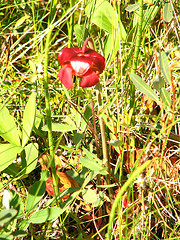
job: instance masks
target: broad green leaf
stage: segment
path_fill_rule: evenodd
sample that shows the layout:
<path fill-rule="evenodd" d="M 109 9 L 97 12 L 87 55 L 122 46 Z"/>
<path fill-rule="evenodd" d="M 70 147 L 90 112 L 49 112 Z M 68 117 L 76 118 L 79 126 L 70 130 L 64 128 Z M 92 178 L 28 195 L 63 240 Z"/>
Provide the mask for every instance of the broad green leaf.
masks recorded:
<path fill-rule="evenodd" d="M 75 123 L 75 119 L 73 117 L 71 118 L 70 116 L 66 116 L 63 121 L 65 123 L 75 128 L 77 128 L 77 127 Z M 74 110 L 73 112 L 73 109 L 71 109 L 72 113 L 74 113 L 74 115 L 73 116 L 77 114 L 78 115 L 80 114 L 76 113 L 78 112 Z"/>
<path fill-rule="evenodd" d="M 32 129 L 34 124 L 36 108 L 36 93 L 33 92 L 29 98 L 28 102 L 27 102 L 23 116 L 23 121 L 22 119 L 23 124 L 22 135 L 22 146 L 24 147 L 29 139 L 31 134 Z"/>
<path fill-rule="evenodd" d="M 20 26 L 21 28 L 21 26 L 24 22 L 24 21 L 30 17 L 31 16 L 26 16 L 28 15 L 21 17 L 16 23 L 14 29 L 18 29 Z"/>
<path fill-rule="evenodd" d="M 163 108 L 166 110 L 171 110 L 172 103 L 171 99 L 170 94 L 165 88 L 162 88 L 160 92 L 160 96 L 163 104 Z"/>
<path fill-rule="evenodd" d="M 80 161 L 83 165 L 84 166 L 89 169 L 93 171 L 96 171 L 102 174 L 103 175 L 107 175 L 107 172 L 104 166 L 102 165 L 102 161 L 101 161 L 97 159 L 90 159 L 87 157 L 82 157 L 81 156 Z"/>
<path fill-rule="evenodd" d="M 0 147 L 0 171 L 2 171 L 8 167 L 16 158 L 17 154 L 21 152 L 24 149 L 20 146 L 19 146 L 12 144 L 1 144 Z"/>
<path fill-rule="evenodd" d="M 79 133 L 75 133 L 73 137 L 73 141 L 76 146 L 80 141 L 81 141 L 84 136 L 84 134 Z"/>
<path fill-rule="evenodd" d="M 133 73 L 129 73 L 131 79 L 138 90 L 146 95 L 153 100 L 158 103 L 159 101 L 159 99 L 155 92 L 153 91 L 151 87 L 149 87 L 149 86 L 146 82 L 142 81 L 142 79 L 140 77 Z"/>
<path fill-rule="evenodd" d="M 16 124 L 15 123 L 14 119 L 9 113 L 8 109 L 2 104 L 0 104 L 0 136 L 10 143 L 17 145 L 20 145 L 20 141 Z"/>
<path fill-rule="evenodd" d="M 98 158 L 96 154 L 94 154 L 86 149 L 86 148 L 83 147 L 83 150 L 87 157 L 91 160 L 96 159 L 98 162 L 102 163 L 102 161 Z"/>
<path fill-rule="evenodd" d="M 115 19 L 115 12 L 112 6 L 108 1 L 104 0 L 97 0 L 95 1 L 91 1 L 87 6 L 85 9 L 86 13 L 89 16 L 87 17 L 91 17 L 91 21 L 98 26 L 106 31 L 110 33 L 112 32 L 113 28 L 117 28 L 117 22 L 113 27 L 113 16 Z"/>
<path fill-rule="evenodd" d="M 35 117 L 34 126 L 35 127 L 38 129 L 43 119 L 43 117 L 41 113 L 36 109 Z"/>
<path fill-rule="evenodd" d="M 33 210 L 37 205 L 42 198 L 46 190 L 46 182 L 42 180 L 39 181 L 34 183 L 30 189 L 28 195 L 26 202 L 25 209 L 28 212 Z"/>
<path fill-rule="evenodd" d="M 30 218 L 30 222 L 32 222 L 34 224 L 38 224 L 43 223 L 48 221 L 52 221 L 50 220 L 55 219 L 59 217 L 64 211 L 59 207 L 52 207 L 50 208 L 43 209 L 36 211 L 38 212 L 33 213 L 31 217 Z"/>
<path fill-rule="evenodd" d="M 24 238 L 27 234 L 27 232 L 22 230 L 16 230 L 16 231 L 12 233 L 13 237 L 15 237 L 13 239 L 17 238 L 15 239 L 23 239 L 23 236 Z"/>
<path fill-rule="evenodd" d="M 19 172 L 19 171 L 14 163 L 11 164 L 5 169 L 2 171 L 10 175 L 17 176 Z"/>
<path fill-rule="evenodd" d="M 86 184 L 90 184 L 89 183 L 97 174 L 97 172 L 91 171 L 90 170 L 89 174 L 86 174 L 86 178 L 85 176 L 84 181 L 82 185 L 82 188 L 84 188 L 88 185 Z"/>
<path fill-rule="evenodd" d="M 172 20 L 173 16 L 173 12 L 172 7 L 170 2 L 165 2 L 164 5 L 165 3 L 163 10 L 163 18 L 166 22 L 170 22 Z"/>
<path fill-rule="evenodd" d="M 53 123 L 52 126 L 52 131 L 61 132 L 66 132 L 76 130 L 77 128 L 75 125 L 73 126 L 67 124 L 59 123 Z M 42 130 L 44 131 L 48 131 L 48 128 L 46 124 L 45 126 L 43 126 Z"/>
<path fill-rule="evenodd" d="M 96 191 L 97 190 L 89 189 L 83 189 L 82 194 L 82 196 L 85 202 L 90 203 L 94 203 L 98 198 Z"/>
<path fill-rule="evenodd" d="M 99 27 L 110 33 L 114 33 L 112 32 L 116 29 L 118 29 L 118 24 L 117 15 L 114 8 L 112 6 L 108 1 L 104 0 L 94 0 L 89 3 L 85 9 L 87 15 L 91 20 L 91 21 Z M 121 21 L 119 23 L 120 33 L 122 40 L 125 40 L 126 36 L 126 32 L 124 27 Z"/>
<path fill-rule="evenodd" d="M 9 223 L 16 215 L 17 214 L 17 210 L 15 209 L 4 209 L 0 211 L 0 226 L 2 227 Z"/>
<path fill-rule="evenodd" d="M 160 70 L 162 73 L 165 79 L 165 81 L 171 85 L 171 78 L 170 69 L 168 63 L 168 58 L 165 52 L 161 52 L 160 57 Z"/>
<path fill-rule="evenodd" d="M 38 144 L 36 143 L 32 143 L 28 144 L 25 148 L 25 160 L 24 158 L 22 166 L 24 169 L 25 170 L 21 173 L 24 174 L 28 174 L 35 169 L 36 165 L 37 165 L 38 153 Z"/>

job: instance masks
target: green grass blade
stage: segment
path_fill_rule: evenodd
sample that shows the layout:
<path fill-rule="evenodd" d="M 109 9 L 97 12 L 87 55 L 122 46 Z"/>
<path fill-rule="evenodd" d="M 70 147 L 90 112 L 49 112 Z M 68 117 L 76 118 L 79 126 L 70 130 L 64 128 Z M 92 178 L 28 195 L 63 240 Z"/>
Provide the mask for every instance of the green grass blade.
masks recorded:
<path fill-rule="evenodd" d="M 106 240 L 110 240 L 112 235 L 112 231 L 113 223 L 115 215 L 115 214 L 117 207 L 121 200 L 121 198 L 127 189 L 133 182 L 140 173 L 150 164 L 151 160 L 146 161 L 144 164 L 140 166 L 134 171 L 132 173 L 128 179 L 122 187 L 119 192 L 115 199 L 115 200 L 112 206 L 109 222 L 107 235 Z"/>

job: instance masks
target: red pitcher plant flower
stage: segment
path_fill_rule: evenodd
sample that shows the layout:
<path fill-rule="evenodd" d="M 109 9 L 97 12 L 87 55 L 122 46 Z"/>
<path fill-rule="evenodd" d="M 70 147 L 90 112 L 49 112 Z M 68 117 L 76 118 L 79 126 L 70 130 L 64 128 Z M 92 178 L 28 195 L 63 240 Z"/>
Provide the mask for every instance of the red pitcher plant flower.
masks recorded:
<path fill-rule="evenodd" d="M 84 43 L 82 47 L 66 48 L 63 49 L 58 55 L 58 59 L 61 66 L 58 76 L 63 85 L 68 89 L 72 88 L 73 86 L 73 75 L 77 76 L 81 78 L 80 86 L 84 88 L 90 87 L 96 85 L 99 81 L 99 76 L 103 71 L 105 67 L 105 60 L 103 56 L 98 53 L 94 50 L 87 47 L 87 44 L 89 40 L 93 45 L 93 42 L 91 38 L 87 38 Z"/>

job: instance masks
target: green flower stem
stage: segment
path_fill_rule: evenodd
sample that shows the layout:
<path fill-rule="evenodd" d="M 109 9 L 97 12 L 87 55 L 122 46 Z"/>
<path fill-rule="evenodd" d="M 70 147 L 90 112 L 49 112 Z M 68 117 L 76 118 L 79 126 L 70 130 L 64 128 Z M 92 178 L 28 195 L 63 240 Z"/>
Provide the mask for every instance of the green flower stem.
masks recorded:
<path fill-rule="evenodd" d="M 143 19 L 143 0 L 139 0 L 139 14 L 138 25 L 137 36 L 135 46 L 133 61 L 132 72 L 135 73 L 137 68 L 138 59 L 140 46 L 141 44 L 142 27 Z M 135 88 L 134 84 L 131 84 L 130 87 L 130 96 L 131 94 L 130 103 L 130 107 L 133 108 L 135 103 Z"/>
<path fill-rule="evenodd" d="M 74 23 L 74 13 L 73 13 L 70 18 L 69 26 L 68 31 L 68 48 L 71 48 L 72 46 L 73 41 L 73 37 Z M 74 0 L 70 0 L 70 9 L 72 9 L 74 5 Z"/>
<path fill-rule="evenodd" d="M 109 160 L 107 148 L 107 142 L 106 140 L 105 125 L 103 120 L 100 116 L 99 122 L 100 120 L 100 124 L 101 138 L 102 143 L 103 159 L 103 163 L 109 170 L 108 164 L 109 166 Z M 100 90 L 100 85 L 101 84 L 97 83 L 97 100 L 99 109 L 101 106 L 102 108 L 102 102 Z"/>
<path fill-rule="evenodd" d="M 53 134 L 52 136 L 52 123 L 51 112 L 50 101 L 50 97 L 48 85 L 49 85 L 48 76 L 48 71 L 49 53 L 49 47 L 51 40 L 51 38 L 53 27 L 51 27 L 47 35 L 46 43 L 45 47 L 44 74 L 44 84 L 45 96 L 46 114 L 47 119 L 48 135 L 48 141 L 50 153 L 50 161 L 49 166 L 51 166 L 52 175 L 54 187 L 54 192 L 56 197 L 58 194 L 58 178 L 56 174 L 55 164 L 54 155 Z"/>
<path fill-rule="evenodd" d="M 107 168 L 109 173 L 111 172 L 110 169 L 109 158 L 107 144 L 105 128 L 104 120 L 100 117 L 99 118 L 100 125 L 101 137 L 102 145 L 103 159 L 103 163 Z M 98 105 L 99 111 L 102 106 L 102 102 L 100 88 L 100 84 L 98 83 L 96 84 L 97 88 L 97 92 L 96 90 L 97 98 Z M 107 184 L 110 184 L 110 175 L 107 175 L 106 180 L 107 180 Z M 97 180 L 98 186 L 100 183 L 100 175 L 99 174 Z M 109 194 L 110 200 L 111 198 L 111 188 L 108 188 Z"/>

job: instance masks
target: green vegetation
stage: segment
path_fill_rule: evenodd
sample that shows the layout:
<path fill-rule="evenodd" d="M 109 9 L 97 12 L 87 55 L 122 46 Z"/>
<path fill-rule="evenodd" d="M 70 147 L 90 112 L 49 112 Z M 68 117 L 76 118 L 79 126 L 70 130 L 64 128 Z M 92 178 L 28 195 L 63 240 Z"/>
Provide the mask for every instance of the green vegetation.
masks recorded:
<path fill-rule="evenodd" d="M 77 1 L 73 0 L 49 1 L 0 0 L 0 7 L 0 96 L 0 239 L 15 240 L 73 239 L 80 240 L 91 239 L 120 240 L 139 239 L 143 240 L 180 239 L 180 131 L 179 127 L 180 119 L 179 83 L 180 79 L 180 8 L 178 0 L 117 1 L 99 0 Z M 59 69 L 71 62 L 59 64 L 57 56 L 65 48 L 82 47 L 84 42 L 89 36 L 93 41 L 89 40 L 87 47 L 95 50 L 105 58 L 105 67 L 104 71 L 92 61 L 90 68 L 101 79 L 96 85 L 88 88 L 80 87 L 80 78 L 86 76 L 86 72 L 82 74 L 81 62 L 76 66 L 80 73 L 73 72 L 73 88 L 67 90 L 58 77 Z M 86 51 L 80 55 L 88 57 Z"/>

